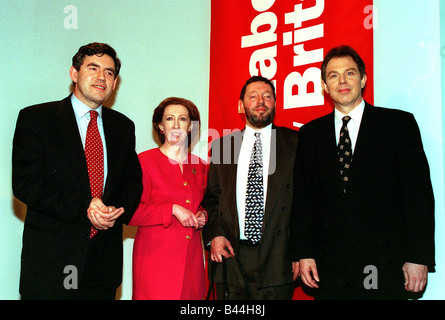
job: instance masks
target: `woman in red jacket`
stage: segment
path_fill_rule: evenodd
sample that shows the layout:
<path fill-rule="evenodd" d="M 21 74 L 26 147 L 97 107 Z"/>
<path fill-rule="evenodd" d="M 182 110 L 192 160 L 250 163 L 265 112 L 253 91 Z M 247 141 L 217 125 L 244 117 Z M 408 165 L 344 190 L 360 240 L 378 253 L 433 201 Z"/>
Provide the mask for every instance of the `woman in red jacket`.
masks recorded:
<path fill-rule="evenodd" d="M 129 225 L 139 226 L 134 242 L 133 263 L 133 299 L 175 300 L 180 299 L 189 300 L 204 299 L 206 291 L 206 280 L 201 236 L 200 232 L 207 219 L 207 214 L 200 205 L 205 192 L 207 167 L 203 160 L 188 151 L 191 129 L 199 130 L 200 120 L 199 111 L 193 103 L 185 99 L 172 97 L 166 99 L 155 109 L 153 117 L 153 127 L 161 142 L 162 146 L 140 153 L 139 158 L 143 172 L 143 192 L 139 206 Z"/>

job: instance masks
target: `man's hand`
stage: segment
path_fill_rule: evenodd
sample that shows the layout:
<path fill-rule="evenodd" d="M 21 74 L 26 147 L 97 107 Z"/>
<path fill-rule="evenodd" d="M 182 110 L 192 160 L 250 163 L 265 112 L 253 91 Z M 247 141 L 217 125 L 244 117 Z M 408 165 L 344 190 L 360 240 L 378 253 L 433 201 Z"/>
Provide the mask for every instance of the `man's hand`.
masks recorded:
<path fill-rule="evenodd" d="M 406 262 L 402 268 L 405 280 L 404 286 L 407 291 L 412 292 L 418 292 L 423 291 L 427 283 L 428 273 L 428 266 L 424 265 L 417 264 Z"/>
<path fill-rule="evenodd" d="M 87 216 L 95 229 L 100 230 L 106 230 L 114 226 L 115 221 L 124 213 L 124 208 L 119 208 L 117 209 L 113 206 L 107 206 L 103 203 L 101 199 L 97 198 L 93 198 L 90 203 L 89 207 L 87 210 Z"/>
<path fill-rule="evenodd" d="M 320 281 L 319 278 L 315 260 L 313 259 L 300 259 L 300 273 L 302 280 L 308 287 L 313 288 L 318 288 L 318 282 Z"/>
<path fill-rule="evenodd" d="M 295 281 L 300 274 L 300 264 L 297 260 L 297 262 L 292 262 L 293 281 Z"/>
<path fill-rule="evenodd" d="M 222 262 L 222 257 L 228 258 L 232 258 L 235 255 L 233 247 L 231 245 L 230 241 L 228 240 L 223 236 L 219 236 L 212 239 L 211 244 L 210 256 L 212 261 L 217 262 Z"/>

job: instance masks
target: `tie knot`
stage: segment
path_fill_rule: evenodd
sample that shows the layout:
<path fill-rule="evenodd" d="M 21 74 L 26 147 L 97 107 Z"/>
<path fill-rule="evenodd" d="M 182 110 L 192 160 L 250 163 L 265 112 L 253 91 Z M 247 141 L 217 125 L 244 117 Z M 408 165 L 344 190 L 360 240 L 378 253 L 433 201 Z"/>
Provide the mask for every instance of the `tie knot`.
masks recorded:
<path fill-rule="evenodd" d="M 343 125 L 347 125 L 348 123 L 351 119 L 351 117 L 349 116 L 345 116 L 341 119 L 343 120 Z"/>
<path fill-rule="evenodd" d="M 259 138 L 261 133 L 259 132 L 255 132 L 254 134 L 257 140 Z"/>
<path fill-rule="evenodd" d="M 94 121 L 96 120 L 98 116 L 98 112 L 94 110 L 89 111 L 90 113 L 90 120 L 94 120 Z"/>

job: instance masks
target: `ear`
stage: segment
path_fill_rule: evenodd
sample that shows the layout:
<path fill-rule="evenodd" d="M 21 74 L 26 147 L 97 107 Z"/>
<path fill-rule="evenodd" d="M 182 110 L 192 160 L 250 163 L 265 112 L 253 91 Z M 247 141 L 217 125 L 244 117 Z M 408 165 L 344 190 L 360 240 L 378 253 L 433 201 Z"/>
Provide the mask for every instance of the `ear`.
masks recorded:
<path fill-rule="evenodd" d="M 244 113 L 245 113 L 245 111 L 244 104 L 242 100 L 238 100 L 238 112 L 239 114 Z"/>
<path fill-rule="evenodd" d="M 77 84 L 78 74 L 78 72 L 74 66 L 71 66 L 69 72 L 71 78 L 73 82 Z"/>
<path fill-rule="evenodd" d="M 113 92 L 115 88 L 116 87 L 118 79 L 118 76 L 114 79 L 112 88 Z"/>
<path fill-rule="evenodd" d="M 164 126 L 161 124 L 158 125 L 158 126 L 161 132 L 165 131 L 164 130 Z"/>
<path fill-rule="evenodd" d="M 362 78 L 361 81 L 361 88 L 363 89 L 365 86 L 367 81 L 367 77 L 366 73 L 365 73 Z"/>
<path fill-rule="evenodd" d="M 193 122 L 191 122 L 189 127 L 188 130 L 188 134 L 189 132 L 190 134 L 193 129 Z"/>
<path fill-rule="evenodd" d="M 329 92 L 327 84 L 326 84 L 323 80 L 321 81 L 322 87 L 327 94 L 329 94 Z"/>

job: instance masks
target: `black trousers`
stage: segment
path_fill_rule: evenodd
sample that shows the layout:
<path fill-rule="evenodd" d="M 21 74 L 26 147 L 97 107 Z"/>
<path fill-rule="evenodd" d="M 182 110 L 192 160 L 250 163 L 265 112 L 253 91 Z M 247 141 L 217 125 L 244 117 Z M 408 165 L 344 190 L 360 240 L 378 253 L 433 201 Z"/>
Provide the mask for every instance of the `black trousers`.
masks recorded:
<path fill-rule="evenodd" d="M 79 279 L 78 289 L 74 290 L 73 300 L 115 300 L 117 287 L 115 283 L 111 283 L 107 273 L 103 271 L 103 265 L 102 261 L 106 260 L 102 248 L 107 245 L 107 238 L 99 232 L 96 236 L 89 240 L 90 244 L 84 270 L 82 275 Z"/>

